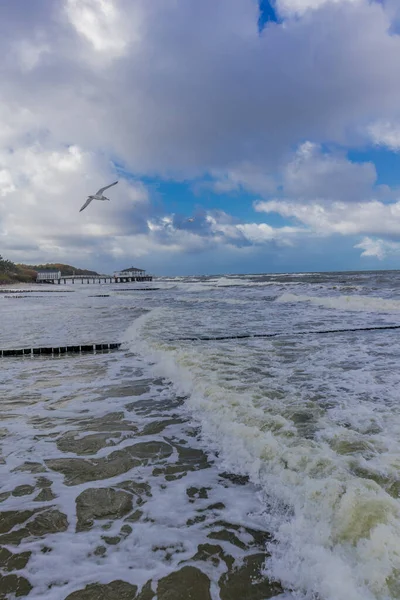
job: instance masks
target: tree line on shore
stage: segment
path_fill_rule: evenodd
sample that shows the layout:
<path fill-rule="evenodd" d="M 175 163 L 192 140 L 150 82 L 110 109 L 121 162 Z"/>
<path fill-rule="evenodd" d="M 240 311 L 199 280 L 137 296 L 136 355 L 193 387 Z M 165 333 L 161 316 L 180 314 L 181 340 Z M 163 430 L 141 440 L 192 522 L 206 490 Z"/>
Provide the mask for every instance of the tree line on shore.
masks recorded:
<path fill-rule="evenodd" d="M 56 269 L 61 271 L 62 276 L 75 275 L 97 275 L 97 272 L 84 269 L 80 269 L 67 264 L 57 263 L 51 263 L 36 265 L 31 265 L 19 263 L 15 263 L 9 260 L 4 258 L 0 254 L 0 284 L 24 282 L 27 283 L 32 283 L 36 281 L 37 273 L 39 269 Z"/>

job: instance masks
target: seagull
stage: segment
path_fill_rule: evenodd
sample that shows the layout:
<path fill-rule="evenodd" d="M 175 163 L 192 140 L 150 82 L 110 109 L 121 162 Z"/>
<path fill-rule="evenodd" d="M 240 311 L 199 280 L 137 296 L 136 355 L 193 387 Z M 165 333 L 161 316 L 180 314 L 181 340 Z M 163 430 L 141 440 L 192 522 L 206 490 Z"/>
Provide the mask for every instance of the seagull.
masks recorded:
<path fill-rule="evenodd" d="M 104 191 L 118 183 L 118 181 L 115 182 L 107 186 L 101 188 L 97 191 L 95 195 L 89 195 L 85 203 L 81 208 L 79 212 L 83 211 L 91 202 L 93 200 L 109 201 L 110 199 L 104 196 L 103 193 Z"/>

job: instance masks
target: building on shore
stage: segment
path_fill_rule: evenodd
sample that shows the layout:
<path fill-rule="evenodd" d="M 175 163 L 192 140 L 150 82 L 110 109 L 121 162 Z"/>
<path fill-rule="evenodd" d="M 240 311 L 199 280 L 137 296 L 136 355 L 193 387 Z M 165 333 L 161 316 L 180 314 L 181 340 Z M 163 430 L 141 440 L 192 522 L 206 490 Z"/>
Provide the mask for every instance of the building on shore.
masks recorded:
<path fill-rule="evenodd" d="M 151 275 L 146 275 L 146 271 L 135 267 L 131 267 L 120 271 L 116 271 L 113 275 L 115 279 L 115 282 L 144 281 L 151 281 L 152 279 Z"/>
<path fill-rule="evenodd" d="M 41 269 L 37 271 L 37 275 L 36 282 L 39 283 L 54 283 L 55 281 L 59 281 L 61 277 L 61 271 L 56 269 Z"/>
<path fill-rule="evenodd" d="M 139 269 L 134 267 L 130 267 L 121 271 L 118 271 L 114 272 L 114 277 L 127 277 L 131 278 L 136 277 L 144 277 L 146 272 L 142 269 Z"/>

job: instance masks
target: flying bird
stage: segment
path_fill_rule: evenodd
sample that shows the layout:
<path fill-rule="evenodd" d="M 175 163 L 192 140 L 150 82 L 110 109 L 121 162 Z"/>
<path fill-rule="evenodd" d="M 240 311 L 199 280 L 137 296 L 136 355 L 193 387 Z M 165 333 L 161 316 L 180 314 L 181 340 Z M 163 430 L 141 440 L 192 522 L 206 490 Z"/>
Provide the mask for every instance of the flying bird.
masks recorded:
<path fill-rule="evenodd" d="M 109 201 L 110 199 L 104 196 L 103 193 L 104 191 L 118 183 L 118 181 L 115 182 L 107 186 L 101 188 L 97 191 L 95 195 L 89 195 L 85 203 L 81 208 L 79 212 L 83 211 L 91 202 L 93 200 Z"/>

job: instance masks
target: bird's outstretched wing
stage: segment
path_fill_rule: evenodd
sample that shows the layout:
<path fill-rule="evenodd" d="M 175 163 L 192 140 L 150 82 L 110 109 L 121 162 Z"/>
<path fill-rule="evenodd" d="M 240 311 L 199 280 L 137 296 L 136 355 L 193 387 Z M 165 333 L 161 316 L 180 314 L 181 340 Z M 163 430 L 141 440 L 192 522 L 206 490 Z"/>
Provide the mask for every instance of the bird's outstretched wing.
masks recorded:
<path fill-rule="evenodd" d="M 91 202 L 92 200 L 92 198 L 88 198 L 85 203 L 81 208 L 79 212 L 83 211 Z"/>
<path fill-rule="evenodd" d="M 117 184 L 119 182 L 117 181 L 107 186 L 100 188 L 96 193 L 96 195 L 102 195 L 104 191 L 113 186 Z"/>

